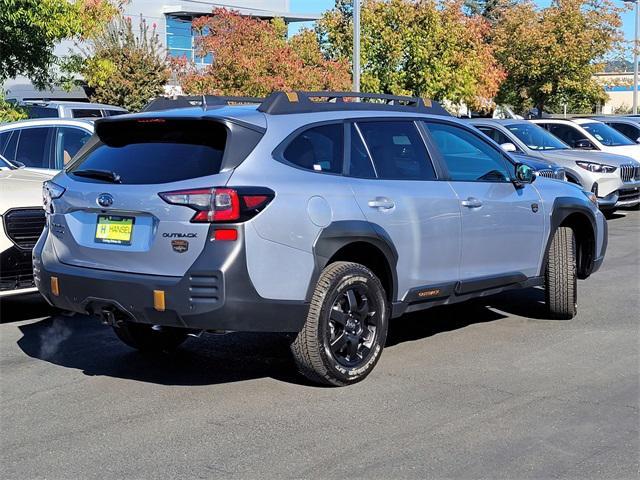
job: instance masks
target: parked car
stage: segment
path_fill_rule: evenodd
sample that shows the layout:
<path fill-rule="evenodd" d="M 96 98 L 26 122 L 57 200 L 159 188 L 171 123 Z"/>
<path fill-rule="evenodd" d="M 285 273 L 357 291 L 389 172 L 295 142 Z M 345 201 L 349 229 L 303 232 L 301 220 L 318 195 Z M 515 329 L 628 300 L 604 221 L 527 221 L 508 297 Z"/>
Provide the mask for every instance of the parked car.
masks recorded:
<path fill-rule="evenodd" d="M 585 150 L 593 150 L 627 156 L 640 162 L 640 145 L 630 139 L 613 128 L 601 122 L 592 119 L 582 118 L 577 118 L 572 120 L 562 119 L 537 119 L 532 121 L 544 128 L 573 148 Z"/>
<path fill-rule="evenodd" d="M 603 264 L 607 237 L 606 222 L 592 194 L 573 184 L 535 176 L 531 168 L 522 164 L 473 127 L 450 116 L 435 102 L 375 94 L 278 92 L 257 106 L 178 109 L 97 120 L 96 141 L 44 187 L 47 226 L 34 251 L 34 270 L 39 291 L 55 307 L 100 316 L 126 345 L 145 351 L 174 349 L 192 333 L 211 331 L 294 332 L 292 352 L 300 371 L 315 382 L 345 386 L 367 377 L 381 356 L 390 318 L 437 305 L 454 303 L 514 288 L 544 286 L 550 316 L 571 319 L 577 312 L 577 278 L 586 278 Z M 362 102 L 342 101 L 359 96 Z"/>
<path fill-rule="evenodd" d="M 32 256 L 32 249 L 44 229 L 45 215 L 42 205 L 42 189 L 44 181 L 49 179 L 53 176 L 44 172 L 35 172 L 20 168 L 0 155 L 0 297 L 24 293 L 31 293 L 37 291 L 33 279 Z"/>
<path fill-rule="evenodd" d="M 614 116 L 603 116 L 601 117 L 592 117 L 592 119 L 602 122 L 608 125 L 621 133 L 636 143 L 640 143 L 640 118 L 636 117 Z"/>
<path fill-rule="evenodd" d="M 17 104 L 26 110 L 29 118 L 97 118 L 113 116 L 128 113 L 126 109 L 116 106 L 97 103 L 62 101 L 22 101 Z"/>
<path fill-rule="evenodd" d="M 94 128 L 92 120 L 64 119 L 35 119 L 33 120 L 26 120 L 0 125 L 0 154 L 9 160 L 23 164 L 28 168 L 48 170 L 52 173 L 61 170 L 90 138 L 93 133 Z"/>
<path fill-rule="evenodd" d="M 629 157 L 597 151 L 572 149 L 558 138 L 539 126 L 528 121 L 480 119 L 471 119 L 471 123 L 507 150 L 516 155 L 525 155 L 558 165 L 564 168 L 567 180 L 580 185 L 586 190 L 596 194 L 601 209 L 610 211 L 622 207 L 633 207 L 640 204 L 640 163 Z"/>

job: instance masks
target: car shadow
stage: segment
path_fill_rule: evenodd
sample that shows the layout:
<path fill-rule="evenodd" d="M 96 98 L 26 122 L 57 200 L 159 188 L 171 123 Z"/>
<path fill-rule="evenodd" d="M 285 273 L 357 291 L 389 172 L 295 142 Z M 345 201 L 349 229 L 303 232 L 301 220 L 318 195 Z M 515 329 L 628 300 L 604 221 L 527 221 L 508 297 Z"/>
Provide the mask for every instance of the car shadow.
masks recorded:
<path fill-rule="evenodd" d="M 231 333 L 224 335 L 207 335 L 189 340 L 176 351 L 169 354 L 143 354 L 133 350 L 119 341 L 111 329 L 94 318 L 82 315 L 70 317 L 58 315 L 18 327 L 23 335 L 17 344 L 28 356 L 68 368 L 78 369 L 90 376 L 106 376 L 166 385 L 211 385 L 269 377 L 283 382 L 311 386 L 302 376 L 298 375 L 288 347 L 293 335 L 277 334 Z M 537 309 L 541 293 L 536 288 L 506 293 L 457 305 L 436 307 L 390 321 L 387 348 L 406 342 L 424 339 L 474 324 L 498 321 L 510 315 L 519 315 L 530 318 L 542 318 Z"/>
<path fill-rule="evenodd" d="M 36 318 L 51 316 L 55 314 L 55 309 L 46 303 L 43 297 L 38 293 L 29 294 L 14 296 L 8 296 L 0 298 L 0 323 L 14 322 Z"/>

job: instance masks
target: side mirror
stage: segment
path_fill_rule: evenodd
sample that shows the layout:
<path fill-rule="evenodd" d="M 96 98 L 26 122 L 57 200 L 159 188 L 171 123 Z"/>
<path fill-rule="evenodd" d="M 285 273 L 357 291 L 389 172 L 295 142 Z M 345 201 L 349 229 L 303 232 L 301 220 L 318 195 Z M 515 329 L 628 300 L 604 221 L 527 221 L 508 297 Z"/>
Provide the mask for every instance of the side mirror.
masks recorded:
<path fill-rule="evenodd" d="M 516 181 L 516 186 L 521 186 L 525 184 L 530 184 L 536 179 L 535 174 L 533 169 L 527 165 L 521 163 L 516 165 L 515 173 Z"/>
<path fill-rule="evenodd" d="M 503 151 L 508 152 L 516 152 L 517 150 L 516 146 L 512 143 L 508 142 L 500 145 Z"/>
<path fill-rule="evenodd" d="M 581 140 L 576 140 L 574 143 L 574 148 L 579 149 L 592 150 L 594 147 L 592 143 L 587 139 L 579 139 Z"/>

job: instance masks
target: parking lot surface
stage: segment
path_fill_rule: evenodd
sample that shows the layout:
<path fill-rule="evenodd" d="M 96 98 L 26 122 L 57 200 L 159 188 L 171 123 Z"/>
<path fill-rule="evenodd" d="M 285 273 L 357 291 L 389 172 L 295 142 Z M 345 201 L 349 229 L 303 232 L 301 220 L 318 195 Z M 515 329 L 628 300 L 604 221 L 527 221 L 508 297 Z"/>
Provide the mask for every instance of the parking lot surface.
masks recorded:
<path fill-rule="evenodd" d="M 175 355 L 143 356 L 120 343 L 110 329 L 85 316 L 55 316 L 37 296 L 2 300 L 0 334 L 1 478 L 337 478 L 573 478 L 577 479 L 634 478 L 639 477 L 640 211 L 619 214 L 609 221 L 609 247 L 603 268 L 589 280 L 579 282 L 579 314 L 573 321 L 545 320 L 542 289 L 508 292 L 467 304 L 428 310 L 392 321 L 388 344 L 375 371 L 363 383 L 340 389 L 315 387 L 296 375 L 284 335 L 235 334 L 190 339 Z"/>

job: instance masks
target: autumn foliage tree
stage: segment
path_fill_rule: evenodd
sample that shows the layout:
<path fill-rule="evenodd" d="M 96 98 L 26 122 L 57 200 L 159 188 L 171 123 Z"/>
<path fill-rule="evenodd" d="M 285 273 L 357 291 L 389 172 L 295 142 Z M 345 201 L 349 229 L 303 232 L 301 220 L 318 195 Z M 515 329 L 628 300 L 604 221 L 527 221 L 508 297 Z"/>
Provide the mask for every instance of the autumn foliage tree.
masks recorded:
<path fill-rule="evenodd" d="M 184 59 L 173 60 L 173 64 L 183 90 L 189 94 L 210 94 L 264 96 L 275 90 L 344 90 L 350 85 L 350 72 L 347 63 L 341 60 L 327 60 L 322 54 L 313 31 L 305 30 L 287 40 L 285 23 L 280 19 L 269 21 L 246 17 L 225 9 L 214 9 L 213 15 L 194 19 L 193 27 L 199 35 L 196 41 L 197 54 L 201 56 L 212 54 L 213 64 L 202 69 L 195 67 Z"/>
<path fill-rule="evenodd" d="M 475 106 L 483 105 L 495 95 L 505 74 L 494 58 L 493 47 L 485 41 L 491 25 L 479 15 L 466 15 L 462 0 L 363 0 L 361 16 L 361 83 L 363 91 L 378 93 L 403 94 L 422 96 Z M 352 10 L 350 1 L 338 0 L 335 8 L 327 12 L 318 23 L 317 32 L 323 49 L 330 59 L 348 61 L 352 51 Z"/>
<path fill-rule="evenodd" d="M 502 85 L 497 100 L 510 104 L 522 111 L 535 106 L 540 115 L 545 108 L 558 109 L 564 104 L 568 104 L 570 111 L 591 110 L 594 104 L 606 99 L 603 87 L 593 79 L 593 74 L 603 69 L 602 60 L 620 41 L 620 9 L 608 0 L 554 0 L 548 8 L 538 10 L 532 1 L 526 1 L 511 8 L 508 15 L 504 15 L 496 26 L 492 36 L 496 51 L 496 56 L 509 75 Z"/>

